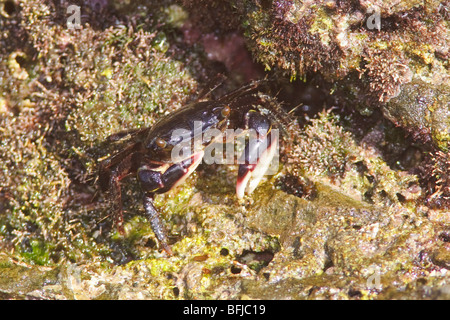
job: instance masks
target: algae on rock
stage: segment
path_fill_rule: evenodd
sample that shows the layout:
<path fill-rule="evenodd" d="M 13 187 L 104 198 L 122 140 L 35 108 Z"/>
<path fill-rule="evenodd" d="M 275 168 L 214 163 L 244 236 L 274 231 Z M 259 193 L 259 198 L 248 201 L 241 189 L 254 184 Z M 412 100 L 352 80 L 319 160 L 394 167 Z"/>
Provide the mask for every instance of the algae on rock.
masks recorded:
<path fill-rule="evenodd" d="M 80 30 L 67 30 L 65 22 L 65 2 L 33 1 L 7 1 L 15 10 L 0 4 L 0 170 L 0 263 L 4 276 L 0 282 L 0 298 L 80 299 L 347 299 L 448 298 L 450 223 L 445 204 L 449 202 L 448 152 L 433 153 L 422 176 L 389 166 L 379 151 L 365 139 L 355 139 L 352 129 L 356 116 L 339 108 L 318 113 L 305 127 L 293 132 L 291 144 L 279 174 L 265 180 L 251 196 L 239 202 L 234 195 L 236 167 L 203 166 L 178 189 L 156 197 L 156 205 L 161 212 L 172 240 L 173 258 L 158 251 L 155 238 L 141 210 L 140 192 L 131 178 L 123 181 L 126 236 L 115 233 L 107 202 L 95 190 L 95 164 L 117 146 L 102 142 L 108 135 L 126 129 L 146 126 L 184 104 L 207 76 L 207 56 L 198 46 L 182 43 L 180 29 L 189 18 L 201 21 L 202 15 L 219 10 L 219 31 L 230 30 L 234 23 L 241 22 L 255 58 L 269 69 L 283 69 L 288 77 L 307 78 L 314 72 L 333 84 L 329 88 L 358 110 L 380 106 L 387 117 L 422 138 L 431 138 L 441 150 L 447 150 L 448 134 L 448 5 L 435 2 L 401 1 L 397 7 L 380 1 L 339 2 L 263 1 L 225 2 L 217 6 L 202 0 L 199 7 L 186 0 L 185 9 L 172 1 L 128 3 L 114 0 L 106 7 L 84 6 L 86 21 Z M 373 5 L 380 9 L 382 25 L 381 32 L 366 28 L 367 10 Z M 204 27 L 216 26 L 213 16 Z M 21 282 L 24 274 L 30 281 Z M 382 143 L 392 143 L 387 137 Z"/>

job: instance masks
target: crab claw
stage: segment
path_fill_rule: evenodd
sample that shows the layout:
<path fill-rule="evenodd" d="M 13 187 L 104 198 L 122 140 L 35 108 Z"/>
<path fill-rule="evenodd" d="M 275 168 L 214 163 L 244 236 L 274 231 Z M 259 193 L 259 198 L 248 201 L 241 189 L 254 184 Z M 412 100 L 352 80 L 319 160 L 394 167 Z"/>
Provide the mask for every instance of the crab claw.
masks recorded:
<path fill-rule="evenodd" d="M 184 183 L 187 177 L 191 175 L 192 173 L 202 161 L 204 154 L 203 150 L 195 153 L 189 158 L 177 164 L 172 165 L 164 174 L 163 176 L 166 180 L 164 184 L 170 186 L 170 189 L 174 188 Z"/>
<path fill-rule="evenodd" d="M 246 146 L 240 160 L 236 188 L 236 194 L 238 199 L 242 199 L 245 193 L 250 194 L 253 192 L 269 168 L 278 148 L 278 136 L 274 137 L 270 133 L 260 139 L 255 139 L 250 141 Z"/>

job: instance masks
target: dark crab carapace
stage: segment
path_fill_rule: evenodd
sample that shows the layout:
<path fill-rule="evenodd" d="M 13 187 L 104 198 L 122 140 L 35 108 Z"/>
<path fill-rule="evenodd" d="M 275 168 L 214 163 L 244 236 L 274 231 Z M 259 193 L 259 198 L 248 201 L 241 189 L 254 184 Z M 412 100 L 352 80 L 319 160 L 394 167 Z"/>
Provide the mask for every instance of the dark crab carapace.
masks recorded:
<path fill-rule="evenodd" d="M 200 145 L 187 144 L 189 150 L 184 157 L 174 159 L 173 154 L 174 148 L 179 147 L 181 142 L 192 141 L 200 138 L 209 130 L 216 129 L 223 133 L 227 128 L 248 130 L 254 130 L 257 134 L 256 140 L 246 143 L 241 159 L 238 171 L 236 190 L 237 197 L 242 198 L 246 192 L 250 194 L 256 187 L 264 175 L 278 148 L 278 134 L 274 137 L 271 132 L 278 119 L 274 114 L 274 101 L 256 91 L 263 81 L 255 81 L 216 100 L 196 102 L 183 107 L 163 118 L 153 126 L 148 128 L 127 131 L 113 135 L 112 140 L 127 135 L 130 141 L 124 148 L 101 162 L 99 172 L 99 182 L 103 191 L 111 191 L 114 203 L 113 208 L 119 230 L 123 232 L 123 223 L 120 184 L 121 179 L 131 174 L 135 174 L 142 190 L 145 213 L 158 240 L 160 245 L 167 253 L 172 254 L 160 216 L 153 203 L 154 195 L 158 193 L 164 193 L 178 185 L 194 171 L 203 158 L 205 148 L 212 144 L 216 139 L 201 139 Z M 180 131 L 184 134 L 175 134 Z"/>

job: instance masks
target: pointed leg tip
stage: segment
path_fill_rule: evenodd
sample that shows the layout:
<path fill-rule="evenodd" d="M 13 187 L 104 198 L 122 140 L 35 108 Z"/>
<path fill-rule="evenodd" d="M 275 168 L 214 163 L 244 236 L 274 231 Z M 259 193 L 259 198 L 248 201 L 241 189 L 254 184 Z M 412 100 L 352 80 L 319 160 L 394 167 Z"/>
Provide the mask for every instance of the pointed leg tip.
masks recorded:
<path fill-rule="evenodd" d="M 121 223 L 117 225 L 117 229 L 120 235 L 123 236 L 125 235 L 125 229 L 122 223 Z"/>
<path fill-rule="evenodd" d="M 165 251 L 168 256 L 171 257 L 174 255 L 172 250 L 170 246 L 167 244 L 161 244 L 163 251 Z"/>

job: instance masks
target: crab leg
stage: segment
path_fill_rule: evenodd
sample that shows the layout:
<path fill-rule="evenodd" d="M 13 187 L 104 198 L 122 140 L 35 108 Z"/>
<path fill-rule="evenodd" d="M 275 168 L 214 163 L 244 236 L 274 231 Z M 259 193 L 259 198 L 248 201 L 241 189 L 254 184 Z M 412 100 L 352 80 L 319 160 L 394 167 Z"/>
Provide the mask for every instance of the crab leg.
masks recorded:
<path fill-rule="evenodd" d="M 172 251 L 168 243 L 167 235 L 159 213 L 153 205 L 154 193 L 164 193 L 182 183 L 195 169 L 201 162 L 203 155 L 203 151 L 201 151 L 188 158 L 165 169 L 163 173 L 157 171 L 158 168 L 151 169 L 144 166 L 138 170 L 137 174 L 142 188 L 145 192 L 144 199 L 144 208 L 152 229 L 162 248 L 170 255 L 172 255 Z"/>
<path fill-rule="evenodd" d="M 163 250 L 166 251 L 168 255 L 173 255 L 172 251 L 168 243 L 167 234 L 162 221 L 159 213 L 156 209 L 153 204 L 153 194 L 144 194 L 144 205 L 145 211 L 148 217 L 151 227 Z"/>

